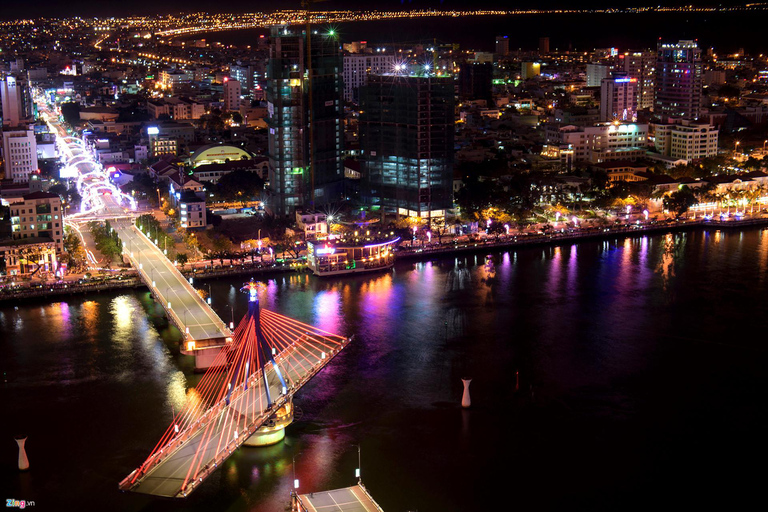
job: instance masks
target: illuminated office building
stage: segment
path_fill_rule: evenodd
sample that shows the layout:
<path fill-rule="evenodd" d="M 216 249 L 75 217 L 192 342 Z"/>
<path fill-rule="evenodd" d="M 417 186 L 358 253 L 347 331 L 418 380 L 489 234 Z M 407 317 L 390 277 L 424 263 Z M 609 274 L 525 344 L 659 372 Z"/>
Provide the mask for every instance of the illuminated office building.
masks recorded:
<path fill-rule="evenodd" d="M 637 79 L 624 76 L 604 78 L 601 83 L 600 121 L 636 121 L 637 117 L 637 98 L 636 93 Z"/>
<path fill-rule="evenodd" d="M 656 89 L 654 115 L 662 119 L 676 118 L 697 119 L 700 115 L 702 103 L 702 70 L 701 51 L 695 41 L 682 40 L 677 43 L 671 44 L 659 42 L 657 50 L 656 75 Z"/>

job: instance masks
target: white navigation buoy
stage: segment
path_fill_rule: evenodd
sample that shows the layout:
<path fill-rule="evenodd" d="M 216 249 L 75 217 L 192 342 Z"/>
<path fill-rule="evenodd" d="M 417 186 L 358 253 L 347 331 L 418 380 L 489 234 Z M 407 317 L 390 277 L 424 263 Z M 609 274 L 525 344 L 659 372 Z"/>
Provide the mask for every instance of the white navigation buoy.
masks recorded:
<path fill-rule="evenodd" d="M 464 389 L 461 404 L 463 408 L 469 408 L 471 405 L 471 401 L 469 389 L 469 386 L 472 380 L 473 379 L 462 379 L 463 385 L 464 385 Z"/>
<path fill-rule="evenodd" d="M 29 467 L 29 463 L 27 455 L 25 449 L 26 436 L 21 435 L 14 437 L 17 443 L 19 448 L 18 465 L 19 470 L 27 470 Z"/>

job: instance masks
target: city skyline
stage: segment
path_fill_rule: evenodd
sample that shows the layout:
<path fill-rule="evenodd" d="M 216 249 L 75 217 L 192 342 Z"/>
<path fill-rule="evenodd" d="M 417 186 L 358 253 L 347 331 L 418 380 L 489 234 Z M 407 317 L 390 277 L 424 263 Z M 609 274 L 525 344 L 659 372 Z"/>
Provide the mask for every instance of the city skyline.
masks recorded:
<path fill-rule="evenodd" d="M 217 13 L 228 12 L 243 13 L 260 11 L 269 12 L 277 10 L 301 10 L 301 0 L 292 0 L 277 4 L 266 0 L 255 0 L 243 8 L 223 7 L 205 0 L 165 0 L 158 2 L 143 0 L 126 5 L 108 3 L 96 4 L 83 0 L 74 0 L 65 4 L 52 0 L 41 0 L 31 4 L 15 3 L 5 7 L 0 15 L 0 20 L 8 20 L 18 18 L 61 17 L 79 16 L 86 17 L 98 17 L 173 14 L 183 12 L 208 12 Z M 454 9 L 464 10 L 475 9 L 594 9 L 644 7 L 684 7 L 692 4 L 683 0 L 662 1 L 651 4 L 629 0 L 610 1 L 598 0 L 586 0 L 576 4 L 562 0 L 547 0 L 540 2 L 529 0 L 518 0 L 511 2 L 500 0 L 383 0 L 373 5 L 363 5 L 351 0 L 322 0 L 322 2 L 313 4 L 310 9 L 320 11 L 373 9 L 384 10 L 435 9 L 439 10 Z M 751 2 L 735 0 L 728 0 L 719 2 L 703 2 L 692 5 L 696 6 L 713 7 L 743 6 Z"/>
<path fill-rule="evenodd" d="M 386 1 L 363 10 L 348 0 L 317 1 L 310 13 L 259 3 L 237 6 L 253 12 L 120 15 L 118 6 L 90 4 L 108 14 L 78 17 L 78 4 L 62 6 L 65 16 L 0 21 L 0 343 L 3 402 L 9 417 L 0 426 L 0 474 L 9 507 L 60 510 L 246 510 L 254 512 L 341 510 L 456 512 L 503 509 L 611 511 L 650 507 L 746 509 L 761 500 L 761 473 L 752 469 L 768 424 L 768 376 L 763 355 L 768 286 L 768 48 L 762 35 L 767 4 L 737 7 L 557 9 L 554 1 L 512 11 L 499 1 Z M 139 2 L 124 11 L 175 9 L 180 4 Z"/>

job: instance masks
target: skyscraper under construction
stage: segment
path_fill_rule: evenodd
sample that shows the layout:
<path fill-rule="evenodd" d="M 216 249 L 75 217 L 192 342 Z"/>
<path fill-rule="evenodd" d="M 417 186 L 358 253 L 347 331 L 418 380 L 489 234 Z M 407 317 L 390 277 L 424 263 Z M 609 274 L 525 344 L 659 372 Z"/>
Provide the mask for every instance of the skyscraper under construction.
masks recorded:
<path fill-rule="evenodd" d="M 454 81 L 452 76 L 418 76 L 396 73 L 369 77 L 368 85 L 360 89 L 361 114 L 359 124 L 363 181 L 363 193 L 372 209 L 405 216 L 414 216 L 429 220 L 444 217 L 447 210 L 452 207 L 452 191 L 454 136 Z"/>
<path fill-rule="evenodd" d="M 337 202 L 343 199 L 343 92 L 341 79 L 342 61 L 338 40 L 333 30 L 314 28 L 308 41 L 305 26 L 272 27 L 270 53 L 267 69 L 267 88 L 270 172 L 267 190 L 267 204 L 271 211 L 278 216 L 292 215 L 296 210 L 314 210 L 320 205 Z"/>

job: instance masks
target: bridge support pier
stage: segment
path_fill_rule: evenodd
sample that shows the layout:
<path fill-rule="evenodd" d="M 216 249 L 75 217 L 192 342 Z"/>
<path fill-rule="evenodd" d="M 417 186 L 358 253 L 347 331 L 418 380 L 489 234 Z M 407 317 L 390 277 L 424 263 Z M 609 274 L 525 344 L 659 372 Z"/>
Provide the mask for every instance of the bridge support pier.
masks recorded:
<path fill-rule="evenodd" d="M 204 372 L 210 368 L 216 366 L 217 362 L 216 360 L 222 350 L 226 350 L 226 346 L 215 346 L 210 348 L 196 349 L 194 342 L 187 342 L 186 346 L 182 346 L 181 354 L 195 357 L 195 365 L 194 372 L 199 373 Z"/>
<path fill-rule="evenodd" d="M 284 439 L 286 426 L 294 420 L 292 399 L 276 411 L 275 415 L 271 418 L 242 444 L 246 446 L 257 447 L 273 445 Z"/>
<path fill-rule="evenodd" d="M 27 437 L 23 435 L 15 436 L 15 440 L 18 446 L 19 451 L 18 458 L 18 466 L 19 470 L 24 471 L 29 469 L 29 463 L 27 455 L 25 449 L 25 444 Z"/>

